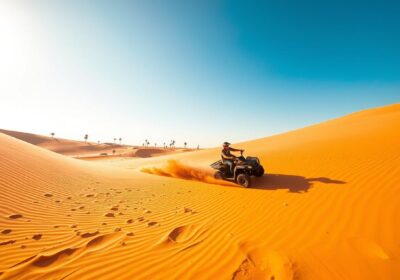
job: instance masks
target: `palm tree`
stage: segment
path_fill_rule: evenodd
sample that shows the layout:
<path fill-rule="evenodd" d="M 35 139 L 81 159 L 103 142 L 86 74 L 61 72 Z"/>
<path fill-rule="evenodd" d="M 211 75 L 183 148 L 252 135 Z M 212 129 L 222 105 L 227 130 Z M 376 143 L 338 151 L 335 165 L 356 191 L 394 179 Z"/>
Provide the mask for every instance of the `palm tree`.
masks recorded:
<path fill-rule="evenodd" d="M 164 141 L 163 146 L 165 150 L 166 147 L 166 143 Z"/>
<path fill-rule="evenodd" d="M 184 147 L 186 150 L 187 146 L 187 142 L 184 142 Z"/>
<path fill-rule="evenodd" d="M 121 146 L 121 144 L 122 138 L 119 138 L 119 142 Z"/>
<path fill-rule="evenodd" d="M 96 141 L 99 143 L 97 144 L 100 144 L 100 140 Z"/>
<path fill-rule="evenodd" d="M 116 138 L 112 139 L 114 140 L 114 145 L 117 139 Z"/>
<path fill-rule="evenodd" d="M 85 143 L 87 143 L 88 138 L 88 134 L 85 134 L 84 139 L 85 139 Z"/>
<path fill-rule="evenodd" d="M 50 134 L 53 139 L 55 135 L 55 134 L 56 133 L 52 132 Z"/>
<path fill-rule="evenodd" d="M 153 144 L 156 146 L 154 147 L 157 147 L 157 143 Z"/>

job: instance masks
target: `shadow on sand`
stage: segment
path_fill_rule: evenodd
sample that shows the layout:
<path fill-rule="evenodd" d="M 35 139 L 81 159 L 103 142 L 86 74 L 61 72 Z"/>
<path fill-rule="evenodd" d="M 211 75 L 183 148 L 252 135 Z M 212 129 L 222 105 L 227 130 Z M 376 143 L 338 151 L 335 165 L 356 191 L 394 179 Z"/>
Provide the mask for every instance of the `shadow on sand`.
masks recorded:
<path fill-rule="evenodd" d="M 347 182 L 332 179 L 324 177 L 312 178 L 306 178 L 302 176 L 291 175 L 279 174 L 267 174 L 260 178 L 254 178 L 252 182 L 252 187 L 250 187 L 254 189 L 275 190 L 282 189 L 286 189 L 290 192 L 299 193 L 307 192 L 311 188 L 315 182 L 320 182 L 326 184 L 344 184 Z"/>

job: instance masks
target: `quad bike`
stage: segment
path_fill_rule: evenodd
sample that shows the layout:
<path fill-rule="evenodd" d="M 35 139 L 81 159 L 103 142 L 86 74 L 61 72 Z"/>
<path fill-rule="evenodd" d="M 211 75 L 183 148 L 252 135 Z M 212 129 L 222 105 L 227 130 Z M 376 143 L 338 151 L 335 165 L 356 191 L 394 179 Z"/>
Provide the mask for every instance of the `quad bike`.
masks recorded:
<path fill-rule="evenodd" d="M 250 187 L 251 183 L 250 178 L 251 176 L 262 177 L 264 174 L 264 169 L 257 157 L 243 157 L 243 151 L 241 151 L 241 156 L 234 161 L 233 174 L 230 170 L 229 166 L 225 164 L 220 160 L 210 165 L 213 168 L 217 170 L 214 175 L 214 178 L 219 179 L 231 181 L 235 182 L 244 187 Z"/>

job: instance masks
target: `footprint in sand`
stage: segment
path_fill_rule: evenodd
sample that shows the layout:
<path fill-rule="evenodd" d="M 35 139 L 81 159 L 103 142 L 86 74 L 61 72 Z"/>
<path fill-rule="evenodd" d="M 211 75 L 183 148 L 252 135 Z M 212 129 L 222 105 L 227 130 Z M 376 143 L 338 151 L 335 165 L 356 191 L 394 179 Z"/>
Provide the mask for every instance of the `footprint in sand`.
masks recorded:
<path fill-rule="evenodd" d="M 8 234 L 12 232 L 12 230 L 10 229 L 5 229 L 0 233 L 4 234 Z"/>
<path fill-rule="evenodd" d="M 133 223 L 135 221 L 132 219 L 128 219 L 126 222 L 129 224 Z"/>
<path fill-rule="evenodd" d="M 292 261 L 284 254 L 278 251 L 272 250 L 270 248 L 262 246 L 260 247 L 246 242 L 239 244 L 240 250 L 244 253 L 245 257 L 237 269 L 233 274 L 232 279 L 253 279 L 262 277 L 262 279 L 294 279 L 295 270 Z"/>
<path fill-rule="evenodd" d="M 40 240 L 42 238 L 42 234 L 34 234 L 32 237 L 32 239 L 36 240 Z"/>
<path fill-rule="evenodd" d="M 17 241 L 15 240 L 8 240 L 10 241 L 0 242 L 0 246 L 2 246 L 15 243 Z"/>
<path fill-rule="evenodd" d="M 122 229 L 119 227 L 118 227 L 114 229 L 114 232 L 120 232 Z"/>
<path fill-rule="evenodd" d="M 106 212 L 105 217 L 115 217 L 115 214 L 111 212 L 107 213 Z"/>
<path fill-rule="evenodd" d="M 73 224 L 69 227 L 74 228 L 78 227 L 77 226 L 76 224 Z"/>
<path fill-rule="evenodd" d="M 185 213 L 195 213 L 192 209 L 185 207 L 183 209 L 184 214 Z"/>
<path fill-rule="evenodd" d="M 176 243 L 183 241 L 181 240 L 182 238 L 184 242 L 185 240 L 185 239 L 181 237 L 188 231 L 189 227 L 187 226 L 182 226 L 174 229 L 167 235 L 168 241 L 172 241 Z"/>
<path fill-rule="evenodd" d="M 79 235 L 83 238 L 87 238 L 95 236 L 100 233 L 98 232 L 100 231 L 97 231 L 93 232 L 87 232 L 83 234 Z"/>
<path fill-rule="evenodd" d="M 116 205 L 112 207 L 109 209 L 113 211 L 118 211 L 119 207 L 119 205 Z"/>
<path fill-rule="evenodd" d="M 54 195 L 50 193 L 45 193 L 44 196 L 47 197 L 51 197 Z"/>
<path fill-rule="evenodd" d="M 154 226 L 158 224 L 157 222 L 152 221 L 147 224 L 149 227 Z"/>
<path fill-rule="evenodd" d="M 172 232 L 171 230 L 167 236 L 164 240 L 164 242 L 171 243 L 169 242 L 178 243 L 184 243 L 190 241 L 197 242 L 201 241 L 197 238 L 201 235 L 198 233 L 201 233 L 205 231 L 205 229 L 201 227 L 194 225 L 187 225 L 183 226 L 177 227 L 172 230 Z"/>
<path fill-rule="evenodd" d="M 129 236 L 134 236 L 134 233 L 132 232 L 127 232 L 126 235 Z"/>
<path fill-rule="evenodd" d="M 183 208 L 175 210 L 175 213 L 189 213 L 193 214 L 196 213 L 193 209 L 185 207 L 183 207 Z"/>
<path fill-rule="evenodd" d="M 13 214 L 9 216 L 9 219 L 16 219 L 21 218 L 24 216 L 20 214 Z"/>

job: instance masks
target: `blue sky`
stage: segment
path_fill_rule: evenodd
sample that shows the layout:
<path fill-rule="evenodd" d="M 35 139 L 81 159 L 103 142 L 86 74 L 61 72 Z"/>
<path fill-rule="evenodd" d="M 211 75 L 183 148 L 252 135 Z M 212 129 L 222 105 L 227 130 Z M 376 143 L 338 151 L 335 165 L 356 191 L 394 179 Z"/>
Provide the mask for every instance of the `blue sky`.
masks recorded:
<path fill-rule="evenodd" d="M 93 1 L 54 1 L 2 0 L 0 6 L 0 91 L 3 106 L 0 115 L 0 128 L 47 134 L 53 131 L 60 137 L 80 139 L 87 132 L 91 140 L 111 141 L 115 137 L 122 137 L 126 143 L 141 144 L 145 138 L 158 143 L 174 139 L 179 143 L 186 141 L 192 146 L 215 146 L 226 140 L 234 142 L 262 137 L 316 123 L 358 110 L 400 102 L 400 4 L 396 1 Z"/>

